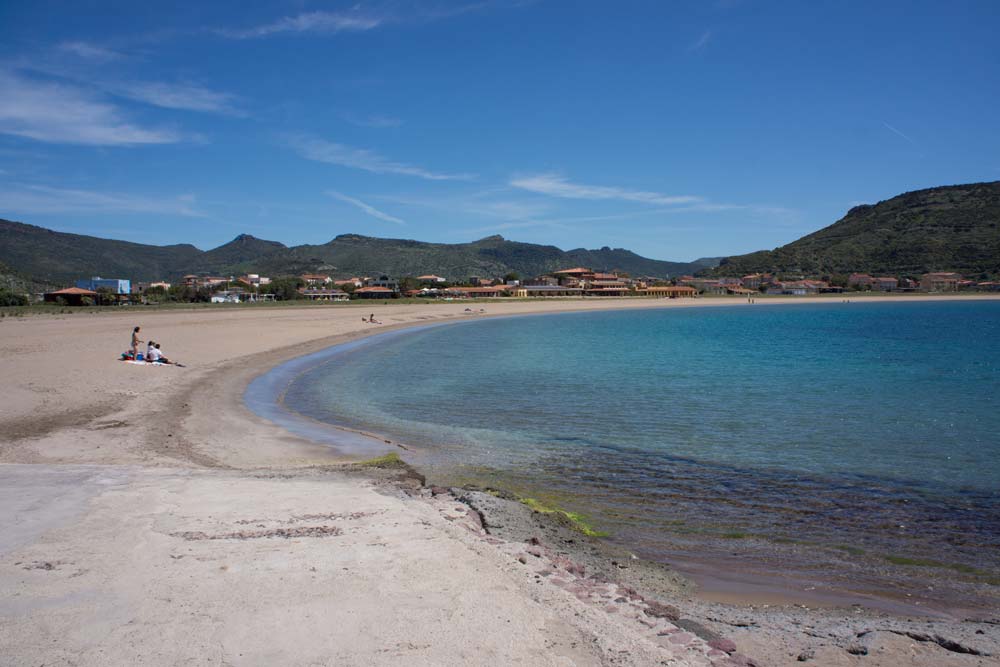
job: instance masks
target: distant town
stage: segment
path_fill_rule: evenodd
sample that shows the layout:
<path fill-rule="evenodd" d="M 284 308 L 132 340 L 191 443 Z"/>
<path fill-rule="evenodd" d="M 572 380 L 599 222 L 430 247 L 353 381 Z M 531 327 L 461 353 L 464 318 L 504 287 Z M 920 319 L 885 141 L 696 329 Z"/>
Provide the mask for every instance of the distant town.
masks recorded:
<path fill-rule="evenodd" d="M 635 277 L 619 271 L 601 272 L 584 267 L 573 267 L 526 279 L 512 272 L 501 278 L 471 277 L 455 283 L 433 273 L 414 277 L 364 276 L 336 279 L 326 274 L 309 274 L 272 278 L 253 273 L 238 276 L 186 275 L 179 281 L 134 282 L 129 279 L 92 277 L 78 280 L 74 286 L 37 295 L 35 300 L 70 306 L 105 305 L 128 303 L 149 304 L 172 302 L 206 302 L 223 304 L 279 300 L 298 300 L 339 302 L 361 299 L 425 298 L 436 299 L 567 297 L 636 297 L 691 298 L 706 295 L 754 296 L 763 294 L 802 296 L 851 292 L 925 292 L 1000 291 L 1000 282 L 966 280 L 959 273 L 947 272 L 926 273 L 918 278 L 902 278 L 854 273 L 839 279 L 781 278 L 768 272 L 736 277 L 705 278 L 686 275 L 675 278 Z"/>

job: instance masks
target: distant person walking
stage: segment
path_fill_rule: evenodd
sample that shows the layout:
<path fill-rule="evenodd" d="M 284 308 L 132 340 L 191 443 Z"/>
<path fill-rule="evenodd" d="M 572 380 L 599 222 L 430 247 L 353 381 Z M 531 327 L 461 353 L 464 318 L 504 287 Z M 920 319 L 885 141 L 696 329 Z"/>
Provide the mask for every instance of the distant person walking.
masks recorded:
<path fill-rule="evenodd" d="M 143 341 L 139 338 L 139 334 L 141 327 L 135 326 L 133 330 L 131 342 L 131 350 L 132 358 L 136 360 L 138 352 L 138 347 Z"/>

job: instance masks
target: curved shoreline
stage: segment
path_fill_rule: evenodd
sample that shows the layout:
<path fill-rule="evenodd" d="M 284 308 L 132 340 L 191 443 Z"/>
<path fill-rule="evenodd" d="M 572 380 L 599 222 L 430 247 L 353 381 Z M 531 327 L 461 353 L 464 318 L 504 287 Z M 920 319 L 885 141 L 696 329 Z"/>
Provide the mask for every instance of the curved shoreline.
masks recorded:
<path fill-rule="evenodd" d="M 892 594 L 888 588 L 880 588 L 874 580 L 858 588 L 835 586 L 823 592 L 812 585 L 813 594 L 802 591 L 809 580 L 803 578 L 791 584 L 774 575 L 777 570 L 757 567 L 748 570 L 739 563 L 721 555 L 729 549 L 724 541 L 710 546 L 712 551 L 680 550 L 670 556 L 672 562 L 685 564 L 680 569 L 701 584 L 703 599 L 742 604 L 766 603 L 775 604 L 805 603 L 814 606 L 844 606 L 856 604 L 892 613 L 950 617 L 955 613 L 960 615 L 966 611 L 952 604 L 936 609 L 931 606 L 920 607 L 928 601 L 906 600 L 901 593 Z M 374 455 L 397 447 L 408 448 L 381 435 L 342 425 L 319 421 L 305 416 L 284 404 L 284 391 L 296 377 L 340 355 L 406 332 L 438 327 L 447 324 L 471 323 L 485 318 L 470 319 L 426 324 L 410 324 L 370 333 L 363 338 L 346 341 L 278 365 L 251 381 L 245 392 L 248 407 L 261 417 L 268 419 L 300 436 L 332 445 L 344 453 Z M 780 556 L 778 545 L 765 545 L 759 548 L 769 562 Z M 833 304 L 827 299 L 801 301 L 788 299 L 778 303 L 790 305 Z M 531 313 L 493 316 L 489 318 L 572 313 L 580 310 L 568 310 L 557 313 Z M 742 304 L 701 302 L 697 305 L 731 308 Z M 883 299 L 871 299 L 867 303 L 886 303 Z M 917 299 L 907 298 L 892 301 L 906 303 Z M 929 574 L 928 581 L 936 581 Z M 919 299 L 925 301 L 941 299 Z"/>

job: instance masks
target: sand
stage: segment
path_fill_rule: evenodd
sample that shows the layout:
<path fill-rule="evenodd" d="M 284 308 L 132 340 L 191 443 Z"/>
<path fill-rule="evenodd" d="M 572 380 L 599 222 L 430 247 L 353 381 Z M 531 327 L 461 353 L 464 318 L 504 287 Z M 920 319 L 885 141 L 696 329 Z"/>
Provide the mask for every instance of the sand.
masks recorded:
<path fill-rule="evenodd" d="M 510 302 L 147 310 L 3 318 L 0 327 L 0 664 L 220 664 L 524 664 L 528 665 L 649 664 L 697 665 L 796 664 L 805 644 L 779 644 L 728 620 L 722 610 L 692 630 L 648 596 L 584 573 L 558 548 L 497 538 L 455 493 L 423 488 L 399 471 L 361 473 L 343 467 L 348 455 L 293 435 L 249 412 L 241 400 L 249 380 L 284 360 L 386 329 L 475 317 L 588 309 L 687 307 L 733 304 L 756 308 L 807 299 L 762 299 L 752 306 L 743 299 L 514 301 Z M 886 630 L 860 635 L 872 644 L 866 665 L 980 665 L 994 661 Z M 147 367 L 114 361 L 126 349 L 134 324 L 186 367 Z M 981 652 L 1000 653 L 994 623 L 972 623 L 950 631 L 959 645 Z M 816 664 L 851 664 L 860 659 L 832 640 L 818 641 Z M 729 614 L 757 614 L 748 608 L 727 607 Z M 760 628 L 786 623 L 771 614 Z M 371 311 L 383 325 L 360 322 Z M 486 315 L 465 313 L 465 307 L 486 308 Z"/>

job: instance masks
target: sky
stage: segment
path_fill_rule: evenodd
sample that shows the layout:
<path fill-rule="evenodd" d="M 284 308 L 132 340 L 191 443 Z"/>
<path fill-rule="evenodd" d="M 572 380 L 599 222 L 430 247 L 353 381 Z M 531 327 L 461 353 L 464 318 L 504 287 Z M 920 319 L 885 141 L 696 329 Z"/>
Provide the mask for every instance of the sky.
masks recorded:
<path fill-rule="evenodd" d="M 774 248 L 837 221 L 850 207 L 926 187 L 1000 179 L 1000 2 L 702 0 L 698 1 L 376 0 L 369 2 L 62 2 L 5 0 L 0 9 L 0 217 L 63 231 L 160 245 L 190 243 L 207 250 L 244 233 L 290 245 L 325 242 L 345 233 L 459 244 L 495 234 L 514 240 L 572 248 L 624 247 L 651 258 L 681 261 Z"/>

